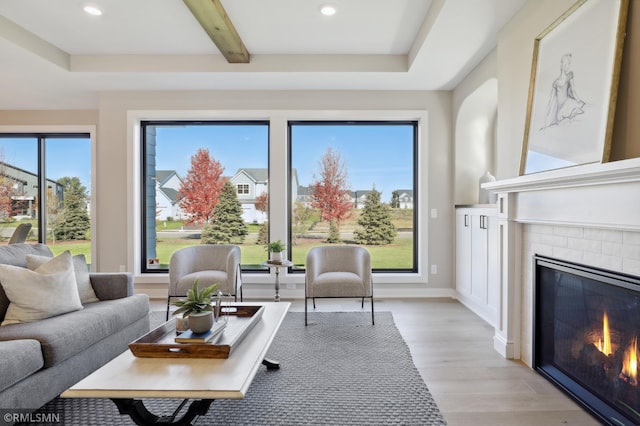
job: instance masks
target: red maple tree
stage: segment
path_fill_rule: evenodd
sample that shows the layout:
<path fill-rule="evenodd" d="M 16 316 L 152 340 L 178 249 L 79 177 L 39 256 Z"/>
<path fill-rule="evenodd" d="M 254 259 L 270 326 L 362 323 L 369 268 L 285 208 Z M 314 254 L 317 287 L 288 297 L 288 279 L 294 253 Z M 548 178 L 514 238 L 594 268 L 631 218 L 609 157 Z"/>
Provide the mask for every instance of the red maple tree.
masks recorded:
<path fill-rule="evenodd" d="M 341 158 L 339 153 L 329 148 L 321 159 L 320 164 L 320 178 L 315 180 L 310 186 L 310 191 L 312 200 L 311 204 L 313 208 L 319 208 L 321 215 L 321 219 L 330 223 L 334 221 L 338 224 L 351 216 L 351 212 L 353 205 L 351 199 L 351 192 L 348 181 L 348 175 L 345 163 Z"/>
<path fill-rule="evenodd" d="M 210 154 L 208 149 L 204 148 L 200 148 L 191 158 L 191 167 L 188 171 L 186 176 L 181 183 L 179 191 L 182 197 L 180 202 L 182 208 L 189 216 L 187 223 L 196 223 L 201 224 L 208 223 L 213 217 L 213 211 L 218 202 L 218 197 L 221 192 L 225 179 L 222 175 L 224 169 L 219 161 L 215 160 Z"/>
<path fill-rule="evenodd" d="M 256 198 L 255 202 L 255 206 L 256 210 L 267 213 L 268 211 L 268 194 L 265 190 L 265 192 L 263 192 L 258 196 Z"/>

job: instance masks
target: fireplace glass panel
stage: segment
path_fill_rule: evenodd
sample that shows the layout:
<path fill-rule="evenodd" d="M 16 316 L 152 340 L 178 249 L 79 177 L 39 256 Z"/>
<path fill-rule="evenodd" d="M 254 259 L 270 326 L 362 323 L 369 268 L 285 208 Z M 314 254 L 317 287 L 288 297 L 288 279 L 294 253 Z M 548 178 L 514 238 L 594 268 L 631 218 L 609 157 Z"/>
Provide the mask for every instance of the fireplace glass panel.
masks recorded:
<path fill-rule="evenodd" d="M 534 364 L 536 369 L 578 401 L 600 419 L 610 424 L 640 424 L 640 401 L 637 372 L 638 366 L 638 337 L 640 325 L 640 280 L 634 277 L 579 265 L 536 256 L 535 261 L 535 301 Z"/>

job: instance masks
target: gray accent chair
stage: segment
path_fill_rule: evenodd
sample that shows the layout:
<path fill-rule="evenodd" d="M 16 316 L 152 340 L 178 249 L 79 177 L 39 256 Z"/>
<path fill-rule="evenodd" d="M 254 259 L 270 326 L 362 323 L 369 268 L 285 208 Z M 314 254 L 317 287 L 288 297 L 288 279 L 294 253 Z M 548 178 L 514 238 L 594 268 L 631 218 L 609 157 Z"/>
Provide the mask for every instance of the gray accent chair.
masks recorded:
<path fill-rule="evenodd" d="M 9 244 L 17 244 L 25 242 L 32 227 L 32 223 L 22 223 L 17 226 L 9 240 Z"/>
<path fill-rule="evenodd" d="M 237 300 L 239 295 L 242 302 L 242 286 L 240 260 L 241 256 L 239 245 L 202 244 L 186 247 L 175 251 L 170 258 L 169 273 L 169 284 L 166 319 L 169 319 L 169 309 L 172 298 L 185 297 L 187 293 L 193 286 L 195 279 L 199 279 L 198 288 L 202 289 L 218 282 L 218 288 L 222 293 L 233 296 Z"/>
<path fill-rule="evenodd" d="M 315 298 L 350 298 L 354 297 L 362 299 L 361 305 L 364 309 L 364 298 L 371 298 L 371 310 L 372 324 L 375 324 L 372 273 L 370 255 L 366 249 L 358 246 L 321 246 L 312 248 L 308 253 L 306 259 L 305 286 L 305 325 L 307 325 L 308 299 L 312 299 L 315 310 Z"/>

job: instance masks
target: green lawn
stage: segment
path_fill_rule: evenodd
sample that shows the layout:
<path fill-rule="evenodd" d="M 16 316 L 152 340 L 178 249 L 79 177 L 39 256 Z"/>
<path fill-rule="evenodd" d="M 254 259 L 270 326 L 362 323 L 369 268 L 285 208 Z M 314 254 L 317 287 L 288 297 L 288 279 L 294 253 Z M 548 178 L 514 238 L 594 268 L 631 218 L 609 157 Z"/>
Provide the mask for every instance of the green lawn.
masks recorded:
<path fill-rule="evenodd" d="M 377 268 L 386 269 L 411 268 L 413 260 L 413 246 L 411 238 L 397 238 L 393 245 L 381 246 L 363 246 L 371 252 L 372 262 L 372 267 Z M 252 269 L 260 268 L 260 264 L 267 259 L 267 254 L 261 245 L 253 244 L 241 244 L 242 257 L 241 262 L 244 267 L 248 267 Z M 157 244 L 157 253 L 162 267 L 167 267 L 171 254 L 177 249 L 199 243 L 193 240 L 172 239 L 166 239 Z M 293 261 L 296 266 L 303 268 L 305 264 L 305 257 L 309 249 L 315 246 L 326 245 L 322 240 L 307 240 L 295 245 L 292 251 L 288 247 L 288 254 L 293 253 Z"/>
<path fill-rule="evenodd" d="M 409 236 L 397 236 L 393 244 L 382 246 L 365 246 L 371 254 L 372 260 L 372 267 L 376 269 L 403 269 L 412 267 L 413 257 L 413 238 Z M 241 246 L 242 256 L 241 262 L 244 267 L 252 269 L 260 269 L 262 264 L 267 258 L 267 254 L 262 245 L 255 244 L 260 225 L 248 224 L 249 235 Z M 172 253 L 178 249 L 200 243 L 200 239 L 163 237 L 157 240 L 156 252 L 162 268 L 167 268 Z M 311 247 L 325 245 L 324 241 L 319 238 L 301 238 L 296 240 L 293 247 L 287 247 L 287 252 L 297 267 L 304 268 L 306 254 Z M 89 264 L 91 263 L 91 241 L 61 241 L 54 243 L 47 243 L 55 256 L 67 250 L 74 254 L 84 254 Z M 392 209 L 393 219 L 399 229 L 412 229 L 412 210 Z M 181 230 L 199 230 L 193 226 L 187 226 L 179 221 L 159 221 L 157 231 Z M 341 226 L 342 232 L 349 232 L 356 228 L 359 211 L 354 210 L 352 217 Z M 1 223 L 0 228 L 15 228 L 21 222 Z M 326 226 L 322 222 L 315 225 L 313 231 L 323 231 Z M 31 238 L 28 242 L 36 242 Z M 36 225 L 35 221 L 28 221 Z"/>

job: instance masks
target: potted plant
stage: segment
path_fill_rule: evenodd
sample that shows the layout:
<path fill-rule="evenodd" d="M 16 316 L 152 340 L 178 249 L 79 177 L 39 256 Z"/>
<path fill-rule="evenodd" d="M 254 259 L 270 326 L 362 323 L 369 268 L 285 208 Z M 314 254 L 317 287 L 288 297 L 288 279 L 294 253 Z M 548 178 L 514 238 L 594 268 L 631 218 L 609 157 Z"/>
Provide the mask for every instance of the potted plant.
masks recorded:
<path fill-rule="evenodd" d="M 281 240 L 277 240 L 267 244 L 267 250 L 269 253 L 269 257 L 270 261 L 278 262 L 282 262 L 282 253 L 286 247 Z"/>
<path fill-rule="evenodd" d="M 198 279 L 195 279 L 192 289 L 188 291 L 186 299 L 181 299 L 171 303 L 179 308 L 172 313 L 175 315 L 182 313 L 182 317 L 188 319 L 189 327 L 194 333 L 204 333 L 212 328 L 214 320 L 211 294 L 219 287 L 217 283 L 199 291 L 198 286 Z"/>

